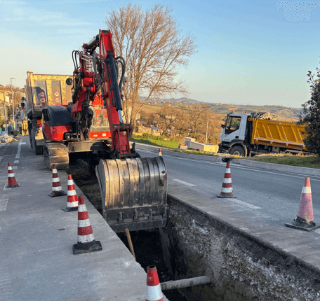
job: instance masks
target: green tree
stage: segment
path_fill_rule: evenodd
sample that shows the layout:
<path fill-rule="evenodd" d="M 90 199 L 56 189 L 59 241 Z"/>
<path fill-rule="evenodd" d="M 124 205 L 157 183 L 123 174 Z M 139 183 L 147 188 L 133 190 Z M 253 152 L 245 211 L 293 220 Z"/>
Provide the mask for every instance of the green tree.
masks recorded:
<path fill-rule="evenodd" d="M 305 124 L 305 132 L 306 136 L 305 137 L 304 142 L 308 150 L 312 153 L 314 153 L 320 156 L 320 80 L 319 82 L 320 76 L 319 69 L 317 69 L 317 74 L 318 80 L 315 79 L 311 71 L 308 72 L 308 83 L 310 84 L 311 96 L 307 102 L 302 105 L 302 111 L 299 117 L 299 124 Z"/>

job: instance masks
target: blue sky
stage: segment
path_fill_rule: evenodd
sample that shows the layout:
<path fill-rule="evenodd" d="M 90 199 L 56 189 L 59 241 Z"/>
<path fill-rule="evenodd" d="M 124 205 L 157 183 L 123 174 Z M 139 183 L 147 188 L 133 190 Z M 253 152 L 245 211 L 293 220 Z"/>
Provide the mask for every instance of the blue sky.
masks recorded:
<path fill-rule="evenodd" d="M 88 42 L 100 29 L 106 29 L 105 19 L 110 12 L 130 3 L 139 5 L 144 9 L 148 9 L 160 3 L 172 9 L 172 15 L 183 34 L 189 33 L 196 38 L 197 52 L 191 57 L 188 67 L 179 69 L 179 77 L 186 82 L 190 97 L 204 102 L 263 105 L 281 105 L 289 107 L 298 107 L 309 99 L 310 93 L 306 75 L 309 70 L 314 71 L 319 65 L 320 48 L 319 43 L 320 1 L 216 1 L 192 0 L 176 1 L 115 1 L 91 0 L 21 1 L 0 1 L 0 84 L 9 84 L 11 76 L 16 79 L 12 82 L 21 87 L 25 84 L 26 72 L 57 74 L 72 74 L 73 70 L 71 55 L 72 50 L 79 49 L 84 42 Z"/>

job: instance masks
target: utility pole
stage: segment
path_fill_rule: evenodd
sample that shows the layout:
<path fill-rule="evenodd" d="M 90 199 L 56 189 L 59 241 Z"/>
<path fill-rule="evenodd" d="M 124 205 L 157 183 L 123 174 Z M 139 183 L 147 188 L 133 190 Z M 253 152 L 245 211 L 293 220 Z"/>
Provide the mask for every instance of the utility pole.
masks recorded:
<path fill-rule="evenodd" d="M 12 79 L 16 79 L 14 78 L 10 78 L 11 88 L 12 105 L 13 119 L 13 130 L 15 130 L 15 122 L 14 107 L 14 97 L 13 92 Z"/>
<path fill-rule="evenodd" d="M 207 120 L 206 133 L 205 143 L 207 143 L 207 137 L 208 131 L 208 127 L 209 117 Z"/>

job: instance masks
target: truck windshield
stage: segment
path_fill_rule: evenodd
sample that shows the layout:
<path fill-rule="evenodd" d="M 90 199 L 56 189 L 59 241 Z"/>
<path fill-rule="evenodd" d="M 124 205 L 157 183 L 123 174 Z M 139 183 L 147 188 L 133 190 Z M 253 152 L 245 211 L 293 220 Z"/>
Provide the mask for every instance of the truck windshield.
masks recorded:
<path fill-rule="evenodd" d="M 241 120 L 241 117 L 233 116 L 229 116 L 226 123 L 225 133 L 228 134 L 229 134 L 239 129 Z"/>

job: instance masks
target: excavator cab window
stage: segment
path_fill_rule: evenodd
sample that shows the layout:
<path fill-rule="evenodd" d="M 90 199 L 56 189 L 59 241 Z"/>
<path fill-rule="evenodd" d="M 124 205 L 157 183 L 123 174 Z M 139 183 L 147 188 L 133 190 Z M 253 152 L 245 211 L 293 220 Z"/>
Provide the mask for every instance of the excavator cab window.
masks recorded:
<path fill-rule="evenodd" d="M 226 124 L 225 130 L 225 134 L 229 134 L 239 129 L 240 128 L 241 118 L 242 117 L 232 116 L 228 116 L 228 118 Z"/>
<path fill-rule="evenodd" d="M 43 116 L 43 120 L 48 122 L 50 119 L 49 113 L 47 109 L 43 109 L 42 112 Z"/>

